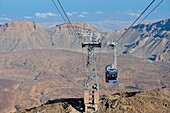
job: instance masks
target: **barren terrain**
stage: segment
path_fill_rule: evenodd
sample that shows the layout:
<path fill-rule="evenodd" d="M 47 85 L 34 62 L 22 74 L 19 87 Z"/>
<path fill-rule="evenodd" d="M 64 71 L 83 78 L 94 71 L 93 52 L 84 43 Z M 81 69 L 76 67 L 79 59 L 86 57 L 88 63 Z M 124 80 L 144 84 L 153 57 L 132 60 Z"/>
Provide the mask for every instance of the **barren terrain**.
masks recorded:
<path fill-rule="evenodd" d="M 122 92 L 111 95 L 110 94 L 104 95 L 103 94 L 100 98 L 99 111 L 96 113 L 115 113 L 113 112 L 120 113 L 165 113 L 169 113 L 170 109 L 170 89 L 154 89 L 156 90 L 151 90 L 132 92 Z M 56 112 L 61 113 L 66 113 L 70 112 L 77 113 L 83 112 L 83 99 L 77 99 L 73 98 L 75 99 L 64 99 L 54 100 L 39 107 L 25 110 L 18 112 L 19 113 L 33 113 L 37 112 L 48 113 L 52 113 Z"/>
<path fill-rule="evenodd" d="M 8 23 L 0 24 L 0 113 L 19 112 L 43 112 L 47 113 L 54 112 L 83 112 L 83 98 L 82 100 L 85 75 L 86 74 L 85 69 L 87 57 L 86 48 L 81 51 L 81 44 L 82 38 L 80 34 L 83 27 L 85 31 L 99 31 L 90 24 L 77 22 L 72 23 L 74 28 L 79 35 L 75 36 L 66 23 L 58 25 L 52 28 L 46 28 L 39 26 L 36 22 L 18 21 L 13 21 Z M 132 27 L 132 31 L 122 39 L 118 45 L 118 66 L 119 76 L 118 74 L 119 85 L 118 89 L 111 84 L 105 83 L 105 66 L 112 63 L 113 52 L 108 46 L 110 42 L 114 41 L 120 37 L 120 35 L 126 30 L 118 30 L 111 32 L 103 32 L 104 36 L 102 39 L 102 48 L 97 50 L 96 59 L 101 100 L 100 101 L 100 112 L 126 112 L 130 113 L 141 112 L 151 113 L 153 112 L 158 113 L 162 112 L 167 113 L 169 112 L 170 89 L 170 40 L 169 36 L 170 31 L 169 27 L 170 19 L 166 19 L 155 23 L 146 23 Z"/>
<path fill-rule="evenodd" d="M 15 96 L 15 90 L 17 86 L 18 83 L 16 81 L 5 79 L 0 79 L 0 112 L 6 112 L 10 110 L 14 110 L 15 112 L 15 109 L 12 109 L 14 104 Z"/>
<path fill-rule="evenodd" d="M 0 79 L 6 79 L 16 81 L 20 84 L 15 91 L 15 100 L 10 102 L 15 109 L 18 110 L 28 109 L 33 107 L 37 107 L 51 100 L 59 99 L 64 98 L 82 98 L 83 94 L 83 87 L 85 75 L 85 72 L 82 72 L 83 68 L 82 63 L 82 53 L 78 51 L 74 51 L 62 49 L 55 49 L 51 50 L 37 50 L 21 51 L 5 53 L 1 53 L 0 56 L 1 63 L 0 64 Z M 141 59 L 131 56 L 124 55 L 118 57 L 118 61 L 120 88 L 119 86 L 120 91 L 132 91 L 161 88 L 170 87 L 170 76 L 169 71 L 170 63 L 166 62 L 150 62 L 145 59 Z M 112 53 L 108 52 L 103 52 L 101 53 L 97 53 L 97 61 L 99 73 L 99 76 L 98 76 L 101 94 L 112 94 L 117 92 L 117 91 L 112 84 L 106 84 L 104 78 L 104 67 L 112 61 Z M 87 58 L 84 52 L 84 60 Z"/>

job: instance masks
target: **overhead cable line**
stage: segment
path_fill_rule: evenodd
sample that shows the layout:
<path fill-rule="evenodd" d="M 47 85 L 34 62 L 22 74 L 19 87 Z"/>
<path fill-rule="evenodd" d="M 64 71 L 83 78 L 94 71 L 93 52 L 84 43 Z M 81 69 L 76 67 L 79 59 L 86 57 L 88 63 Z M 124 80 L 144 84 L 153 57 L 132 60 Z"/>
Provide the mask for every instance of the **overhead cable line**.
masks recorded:
<path fill-rule="evenodd" d="M 59 9 L 54 1 L 55 0 L 52 0 L 53 3 L 55 7 L 58 11 L 65 23 L 67 23 L 67 22 L 63 15 Z"/>
<path fill-rule="evenodd" d="M 149 13 L 140 21 L 138 25 L 139 25 L 137 29 L 139 29 L 141 25 L 142 22 L 155 10 L 163 1 L 164 0 L 161 0 Z M 130 34 L 133 30 L 132 28 L 131 31 L 127 34 Z"/>
<path fill-rule="evenodd" d="M 163 1 L 164 0 L 161 0 L 149 13 L 140 21 L 138 25 L 139 25 L 138 28 L 139 29 L 141 25 L 142 22 L 155 10 Z M 127 34 L 130 34 L 133 30 L 132 28 L 131 31 Z"/>
<path fill-rule="evenodd" d="M 140 25 L 143 21 L 144 20 L 157 8 L 163 1 L 164 0 L 162 0 L 149 12 L 139 23 Z"/>
<path fill-rule="evenodd" d="M 117 44 L 129 30 L 136 22 L 137 21 L 138 21 L 141 16 L 146 12 L 149 7 L 153 4 L 155 0 L 153 0 L 147 7 L 146 9 L 145 7 L 145 9 L 140 15 L 131 25 L 120 37 L 116 42 Z"/>
<path fill-rule="evenodd" d="M 75 34 L 78 36 L 78 35 L 74 29 L 72 24 L 65 11 L 62 5 L 59 0 L 57 0 L 64 14 L 68 21 L 68 22 L 70 25 Z"/>

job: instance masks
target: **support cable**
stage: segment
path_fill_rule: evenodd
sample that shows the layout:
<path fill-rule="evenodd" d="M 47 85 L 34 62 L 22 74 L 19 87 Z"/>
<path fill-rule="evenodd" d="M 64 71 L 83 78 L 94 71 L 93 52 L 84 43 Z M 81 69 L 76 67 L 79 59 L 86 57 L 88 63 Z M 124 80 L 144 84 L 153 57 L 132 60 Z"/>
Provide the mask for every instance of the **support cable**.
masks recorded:
<path fill-rule="evenodd" d="M 77 38 L 78 35 L 76 31 L 75 31 L 72 24 L 65 11 L 62 5 L 59 0 L 57 0 L 65 16 L 68 21 L 68 22 L 70 25 L 72 29 L 76 35 Z"/>
<path fill-rule="evenodd" d="M 155 1 L 156 0 L 153 0 L 147 7 L 146 9 L 145 7 L 145 9 L 140 15 L 130 26 L 120 37 L 116 42 L 117 44 L 129 30 L 136 22 L 136 21 L 140 20 L 139 19 L 147 10 Z"/>
<path fill-rule="evenodd" d="M 65 12 L 66 11 L 63 11 L 68 21 L 69 20 L 69 22 L 67 22 L 65 18 L 60 10 L 56 4 L 54 0 L 52 0 L 53 3 L 55 7 L 59 13 L 66 24 L 68 25 L 69 24 L 67 23 L 71 24 L 72 31 L 73 30 L 76 34 L 75 30 L 74 30 L 72 25 L 69 19 Z M 59 4 L 62 9 L 63 10 L 64 10 L 60 2 L 58 1 Z M 78 35 L 79 34 L 75 35 L 77 38 Z"/>
<path fill-rule="evenodd" d="M 162 0 L 149 12 L 141 21 L 140 21 L 138 25 L 140 26 L 138 27 L 139 29 L 141 25 L 140 25 L 152 12 L 164 1 Z M 130 30 L 129 35 L 133 30 L 132 28 L 131 31 Z"/>
<path fill-rule="evenodd" d="M 52 0 L 53 3 L 55 7 L 58 11 L 65 23 L 67 23 L 67 22 L 63 15 L 54 1 L 55 0 Z"/>
<path fill-rule="evenodd" d="M 138 23 L 140 24 L 153 12 L 163 1 L 164 0 L 160 1 L 148 14 Z"/>
<path fill-rule="evenodd" d="M 83 61 L 82 68 L 83 68 L 82 71 L 84 72 L 85 67 L 84 64 L 85 66 L 84 59 L 84 52 L 82 47 L 82 63 Z"/>
<path fill-rule="evenodd" d="M 99 52 L 98 55 L 99 53 L 98 65 L 99 65 L 98 69 L 100 70 L 100 66 L 101 54 L 101 48 L 100 48 Z"/>

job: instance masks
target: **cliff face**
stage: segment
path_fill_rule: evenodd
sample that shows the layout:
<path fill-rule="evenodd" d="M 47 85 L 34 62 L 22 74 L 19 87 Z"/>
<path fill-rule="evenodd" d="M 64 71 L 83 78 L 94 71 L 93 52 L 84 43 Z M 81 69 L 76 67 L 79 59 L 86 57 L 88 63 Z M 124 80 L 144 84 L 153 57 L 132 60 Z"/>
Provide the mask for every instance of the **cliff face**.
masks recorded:
<path fill-rule="evenodd" d="M 49 29 L 48 28 L 48 33 L 50 34 L 52 42 L 53 47 L 68 48 L 80 48 L 81 46 L 80 40 L 81 42 L 80 33 L 81 33 L 83 29 L 90 32 L 95 32 L 98 30 L 91 25 L 92 24 L 77 22 L 72 22 L 71 25 L 67 23 L 56 25 L 56 26 Z M 74 28 L 74 32 L 73 30 Z"/>
<path fill-rule="evenodd" d="M 36 23 L 35 22 L 19 21 L 8 22 L 10 23 L 1 24 L 0 27 L 0 51 L 8 52 L 9 51 L 27 50 L 31 49 L 58 48 L 69 48 L 76 49 L 81 47 L 80 41 L 81 42 L 80 34 L 79 34 L 82 30 L 83 29 L 90 32 L 95 32 L 99 31 L 90 24 L 78 22 L 73 22 L 71 28 L 71 25 L 67 24 L 66 23 L 57 25 L 54 27 L 47 29 L 44 28 L 40 26 Z M 169 56 L 170 52 L 170 19 L 166 19 L 158 22 L 152 23 L 146 23 L 138 25 L 135 26 L 131 28 L 130 33 L 129 31 L 118 44 L 118 53 L 121 54 L 129 54 L 142 58 L 147 58 L 153 61 L 168 61 L 170 60 Z M 102 38 L 102 49 L 109 51 L 108 46 L 110 42 L 115 41 L 122 35 L 125 30 L 117 30 L 112 32 L 107 32 L 103 33 L 106 35 Z M 78 35 L 75 36 L 75 33 L 72 31 L 72 27 Z"/>
<path fill-rule="evenodd" d="M 56 25 L 56 26 L 52 28 L 46 29 L 40 26 L 36 23 L 35 22 L 19 21 L 11 21 L 13 22 L 5 23 L 0 25 L 0 51 L 6 52 L 11 51 L 25 50 L 34 49 L 53 48 L 76 48 L 80 47 L 80 42 L 79 35 L 77 36 L 75 36 L 75 34 L 72 30 L 71 25 L 64 23 L 65 24 Z M 85 30 L 92 32 L 97 31 L 96 27 L 95 29 L 91 24 L 77 22 L 73 22 L 72 24 L 73 28 L 77 33 L 82 31 L 83 28 L 85 28 Z"/>
<path fill-rule="evenodd" d="M 141 24 L 133 27 L 133 34 L 129 34 L 128 37 L 130 38 L 134 36 L 134 34 L 136 38 L 131 42 L 126 44 L 125 46 L 126 48 L 123 53 L 126 54 L 131 54 L 140 57 L 145 57 L 150 59 L 151 60 L 155 61 L 161 60 L 161 61 L 165 60 L 166 61 L 170 60 L 170 23 L 170 19 L 166 19 L 158 22 L 145 24 Z"/>
<path fill-rule="evenodd" d="M 83 29 L 88 30 L 90 32 L 95 32 L 98 30 L 91 25 L 91 24 L 79 22 L 71 22 L 71 24 L 67 23 L 65 23 L 57 25 L 56 26 L 51 28 L 51 29 L 55 29 L 57 32 L 57 30 L 60 31 L 68 31 L 72 32 L 72 26 L 73 28 L 76 32 L 81 32 L 82 30 Z"/>
<path fill-rule="evenodd" d="M 0 25 L 0 51 L 9 51 L 24 50 L 40 48 L 46 47 L 50 47 L 51 45 L 50 37 L 46 29 L 41 27 L 37 24 L 34 22 L 18 21 L 15 21 L 11 22 Z"/>

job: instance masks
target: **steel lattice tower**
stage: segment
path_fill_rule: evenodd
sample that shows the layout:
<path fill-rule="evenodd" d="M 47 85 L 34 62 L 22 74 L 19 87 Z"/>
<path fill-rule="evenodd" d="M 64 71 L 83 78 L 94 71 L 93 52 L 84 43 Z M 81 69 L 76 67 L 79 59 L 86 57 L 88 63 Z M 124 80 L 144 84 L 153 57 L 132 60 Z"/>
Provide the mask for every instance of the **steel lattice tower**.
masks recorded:
<path fill-rule="evenodd" d="M 87 47 L 87 52 L 88 52 L 87 56 L 86 71 L 86 76 L 84 86 L 84 100 L 85 108 L 85 112 L 91 112 L 96 111 L 98 110 L 99 98 L 99 87 L 97 75 L 96 60 L 96 48 L 101 48 L 101 34 L 99 33 L 84 33 L 82 34 L 84 41 L 82 44 L 82 48 Z"/>

